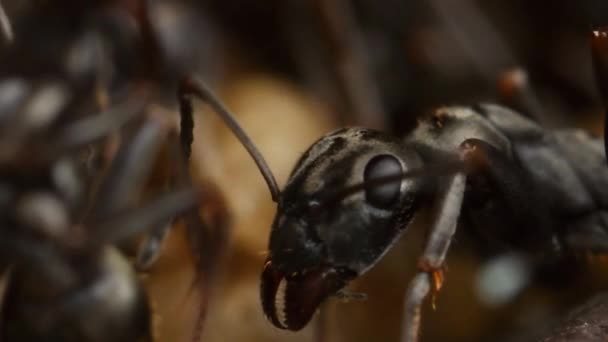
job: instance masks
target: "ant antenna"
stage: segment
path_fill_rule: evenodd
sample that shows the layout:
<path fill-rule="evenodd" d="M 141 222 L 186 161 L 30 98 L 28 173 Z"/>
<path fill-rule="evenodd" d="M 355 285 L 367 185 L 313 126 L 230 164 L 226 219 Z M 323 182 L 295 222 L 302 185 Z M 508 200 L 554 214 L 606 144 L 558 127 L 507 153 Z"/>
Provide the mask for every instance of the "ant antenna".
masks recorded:
<path fill-rule="evenodd" d="M 209 105 L 221 118 L 242 144 L 253 159 L 267 184 L 272 198 L 273 202 L 277 203 L 280 196 L 280 191 L 273 174 L 262 155 L 256 147 L 251 139 L 245 132 L 237 121 L 233 114 L 219 101 L 217 97 L 200 79 L 193 77 L 189 77 L 182 81 L 179 91 L 181 96 L 193 94 Z"/>
<path fill-rule="evenodd" d="M 399 181 L 421 177 L 427 178 L 437 176 L 443 176 L 464 171 L 465 167 L 464 163 L 460 160 L 450 160 L 405 171 L 375 178 L 359 183 L 352 185 L 330 193 L 321 197 L 319 205 L 315 206 L 315 210 L 325 207 L 334 205 L 348 197 L 366 189 L 381 186 Z"/>
<path fill-rule="evenodd" d="M 13 41 L 14 37 L 12 27 L 10 20 L 7 15 L 5 10 L 1 2 L 0 4 L 0 31 L 1 31 L 5 41 L 10 44 Z"/>

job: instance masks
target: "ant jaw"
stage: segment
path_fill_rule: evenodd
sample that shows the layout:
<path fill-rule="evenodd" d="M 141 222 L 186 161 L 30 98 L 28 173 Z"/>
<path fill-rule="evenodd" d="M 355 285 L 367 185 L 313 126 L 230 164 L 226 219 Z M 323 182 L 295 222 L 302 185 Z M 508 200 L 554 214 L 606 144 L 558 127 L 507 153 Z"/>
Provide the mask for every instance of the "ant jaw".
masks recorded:
<path fill-rule="evenodd" d="M 272 324 L 277 328 L 294 331 L 298 331 L 308 324 L 320 304 L 327 298 L 342 289 L 348 282 L 354 278 L 351 274 L 330 266 L 320 266 L 299 272 L 288 274 L 283 273 L 273 266 L 271 259 L 268 259 L 263 270 L 261 284 L 261 297 L 264 313 Z"/>

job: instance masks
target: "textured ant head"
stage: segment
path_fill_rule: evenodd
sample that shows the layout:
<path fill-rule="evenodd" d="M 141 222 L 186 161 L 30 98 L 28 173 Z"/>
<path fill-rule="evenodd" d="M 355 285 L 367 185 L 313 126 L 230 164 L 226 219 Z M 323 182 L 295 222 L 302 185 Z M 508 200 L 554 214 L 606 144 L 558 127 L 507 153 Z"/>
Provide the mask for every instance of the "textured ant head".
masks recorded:
<path fill-rule="evenodd" d="M 319 304 L 328 296 L 338 291 L 351 280 L 365 272 L 385 253 L 410 221 L 416 208 L 417 191 L 420 186 L 418 180 L 396 180 L 373 185 L 371 181 L 387 176 L 398 175 L 421 166 L 421 162 L 416 152 L 399 141 L 374 130 L 358 128 L 349 128 L 332 133 L 320 139 L 304 154 L 294 170 L 279 200 L 279 208 L 273 224 L 269 248 L 269 256 L 263 272 L 261 293 L 264 311 L 274 325 L 282 329 L 298 330 L 307 324 Z M 348 193 L 339 193 L 345 189 L 356 189 Z"/>

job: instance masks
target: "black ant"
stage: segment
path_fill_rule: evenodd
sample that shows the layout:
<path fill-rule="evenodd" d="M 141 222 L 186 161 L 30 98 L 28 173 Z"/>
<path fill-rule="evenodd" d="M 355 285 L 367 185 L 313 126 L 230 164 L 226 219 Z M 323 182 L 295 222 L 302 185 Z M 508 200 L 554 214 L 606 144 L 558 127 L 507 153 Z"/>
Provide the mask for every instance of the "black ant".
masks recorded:
<path fill-rule="evenodd" d="M 399 138 L 366 128 L 347 128 L 328 134 L 313 144 L 297 163 L 285 187 L 276 201 L 278 206 L 269 241 L 269 253 L 261 277 L 261 301 L 266 316 L 277 328 L 297 331 L 307 325 L 322 302 L 374 266 L 405 230 L 418 210 L 433 203 L 436 216 L 423 253 L 418 262 L 419 274 L 411 281 L 404 303 L 403 341 L 418 341 L 422 303 L 429 293 L 439 291 L 444 281 L 443 266 L 453 236 L 460 221 L 467 220 L 468 226 L 485 239 L 522 252 L 536 265 L 554 264 L 572 253 L 605 253 L 608 249 L 608 217 L 604 209 L 608 207 L 608 178 L 601 141 L 580 130 L 545 130 L 534 121 L 504 107 L 492 104 L 482 104 L 472 107 L 448 107 L 439 109 L 419 122 L 418 127 L 406 136 Z M 605 60 L 597 62 L 602 68 L 606 65 Z M 271 188 L 274 197 L 278 190 Z"/>
<path fill-rule="evenodd" d="M 401 140 L 369 129 L 353 128 L 341 130 L 321 138 L 301 159 L 282 193 L 265 162 L 233 117 L 187 66 L 167 64 L 146 15 L 145 1 L 125 2 L 141 31 L 140 49 L 146 57 L 133 75 L 127 75 L 131 88 L 122 106 L 113 105 L 98 115 L 73 115 L 79 103 L 68 103 L 57 112 L 53 122 L 4 121 L 1 127 L 14 134 L 0 140 L 0 147 L 19 147 L 13 153 L 0 153 L 4 181 L 11 184 L 2 218 L 15 229 L 2 229 L 3 257 L 1 261 L 13 268 L 4 312 L 5 334 L 10 339 L 22 339 L 131 340 L 143 337 L 150 311 L 142 302 L 143 294 L 129 264 L 114 246 L 140 232 L 152 232 L 140 261 L 144 265 L 154 258 L 166 224 L 185 212 L 192 226 L 204 225 L 191 211 L 203 195 L 190 184 L 186 165 L 192 140 L 192 95 L 200 98 L 213 107 L 252 155 L 266 181 L 278 209 L 270 240 L 270 253 L 263 270 L 261 291 L 263 310 L 277 328 L 299 330 L 309 322 L 320 303 L 373 266 L 405 229 L 418 209 L 434 199 L 438 216 L 419 265 L 422 272 L 413 279 L 405 304 L 406 320 L 404 340 L 417 340 L 421 303 L 431 290 L 438 291 L 443 281 L 442 266 L 461 212 L 487 235 L 542 259 L 559 259 L 564 250 L 605 251 L 605 219 L 600 209 L 608 204 L 608 196 L 603 193 L 608 177 L 603 171 L 595 172 L 605 157 L 597 149 L 597 141 L 577 131 L 546 132 L 533 122 L 505 108 L 487 104 L 474 107 L 447 107 L 424 120 L 414 132 Z M 92 145 L 97 152 L 107 146 L 97 143 L 117 131 L 133 133 L 109 159 L 93 198 L 72 197 L 67 179 L 54 177 L 58 167 L 62 177 L 76 170 L 64 163 L 80 165 L 80 152 Z M 167 143 L 177 169 L 169 191 L 149 202 L 135 206 L 128 200 L 139 191 L 162 140 Z M 156 73 L 166 67 L 176 72 L 169 84 L 176 86 L 182 125 L 177 127 L 151 106 L 149 99 L 159 95 L 163 76 Z M 67 91 L 91 94 L 95 78 L 103 67 L 95 65 Z M 210 238 L 196 246 L 203 258 L 200 272 L 211 273 L 216 247 Z M 0 10 L 0 23 L 6 44 L 21 43 L 19 35 L 14 33 Z M 45 216 L 31 222 L 50 207 L 66 211 L 67 221 Z M 103 29 L 110 27 L 112 44 L 124 43 L 112 26 L 102 20 Z M 0 111 L 23 113 L 24 106 L 5 106 Z M 15 196 L 21 199 L 13 215 L 10 210 Z M 28 159 L 20 158 L 26 146 L 29 152 Z M 124 297 L 115 296 L 119 287 Z M 126 56 L 115 56 L 122 63 Z"/>

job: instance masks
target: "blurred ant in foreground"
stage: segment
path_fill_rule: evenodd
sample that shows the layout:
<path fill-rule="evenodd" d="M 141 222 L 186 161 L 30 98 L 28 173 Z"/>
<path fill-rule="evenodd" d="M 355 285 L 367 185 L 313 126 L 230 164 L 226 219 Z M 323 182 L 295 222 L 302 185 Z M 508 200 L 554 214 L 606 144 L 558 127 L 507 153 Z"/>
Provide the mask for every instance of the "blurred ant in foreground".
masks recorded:
<path fill-rule="evenodd" d="M 12 23 L 0 5 L 0 132 L 0 263 L 7 286 L 2 301 L 1 338 L 10 341 L 152 341 L 151 311 L 133 266 L 120 250 L 137 236 L 145 235 L 135 259 L 137 269 L 147 269 L 155 260 L 166 232 L 176 218 L 183 218 L 197 261 L 197 281 L 207 291 L 226 238 L 225 215 L 221 196 L 210 186 L 192 186 L 187 163 L 193 137 L 193 97 L 200 98 L 219 114 L 258 161 L 263 162 L 245 134 L 202 81 L 194 76 L 199 56 L 187 47 L 170 45 L 160 28 L 152 24 L 151 15 L 161 15 L 145 1 L 99 1 L 92 3 L 65 0 L 38 6 Z M 215 211 L 211 213 L 211 222 L 205 222 L 199 213 L 199 205 L 214 200 Z M 167 162 L 162 184 L 149 187 L 161 161 Z M 193 339 L 198 339 L 206 308 L 207 293 L 203 293 L 198 326 Z M 181 120 L 174 120 L 162 102 L 178 103 Z M 178 24 L 192 24 L 197 17 L 187 17 Z M 192 29 L 187 25 L 171 29 Z"/>
<path fill-rule="evenodd" d="M 418 262 L 419 273 L 410 284 L 404 303 L 403 341 L 418 341 L 422 303 L 431 291 L 439 291 L 444 281 L 443 268 L 448 249 L 459 222 L 466 219 L 469 227 L 486 240 L 521 251 L 536 265 L 555 264 L 573 253 L 606 253 L 608 249 L 608 173 L 601 141 L 580 130 L 545 130 L 533 121 L 504 107 L 491 104 L 483 104 L 472 107 L 446 107 L 423 119 L 415 130 L 400 139 L 366 128 L 346 128 L 322 137 L 301 157 L 282 192 L 275 188 L 270 189 L 278 205 L 269 243 L 269 254 L 262 273 L 261 298 L 264 311 L 270 321 L 278 328 L 296 331 L 306 326 L 322 302 L 375 265 L 405 230 L 418 210 L 432 202 L 436 215 L 423 253 Z M 594 50 L 597 73 L 605 97 L 607 88 L 608 42 L 606 31 L 595 33 Z"/>

